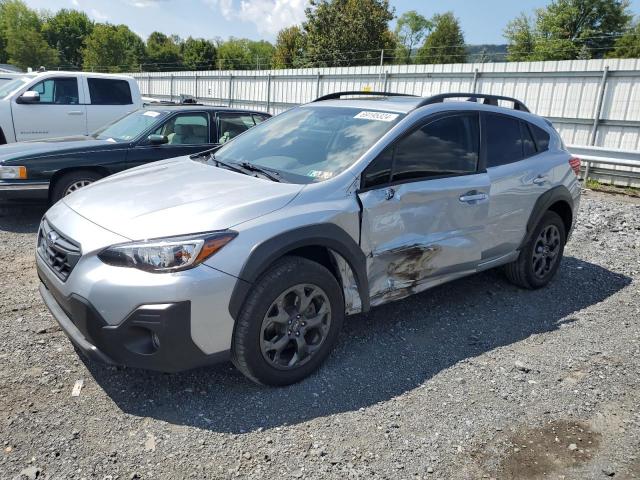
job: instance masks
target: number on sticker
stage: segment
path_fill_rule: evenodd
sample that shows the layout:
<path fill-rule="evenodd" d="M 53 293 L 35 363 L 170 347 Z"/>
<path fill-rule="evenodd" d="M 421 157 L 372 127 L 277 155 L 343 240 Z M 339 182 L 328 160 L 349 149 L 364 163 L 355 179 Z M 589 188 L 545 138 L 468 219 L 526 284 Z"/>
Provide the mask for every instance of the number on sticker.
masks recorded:
<path fill-rule="evenodd" d="M 359 119 L 373 120 L 387 122 L 392 122 L 400 115 L 386 112 L 364 111 L 359 112 L 354 118 Z"/>

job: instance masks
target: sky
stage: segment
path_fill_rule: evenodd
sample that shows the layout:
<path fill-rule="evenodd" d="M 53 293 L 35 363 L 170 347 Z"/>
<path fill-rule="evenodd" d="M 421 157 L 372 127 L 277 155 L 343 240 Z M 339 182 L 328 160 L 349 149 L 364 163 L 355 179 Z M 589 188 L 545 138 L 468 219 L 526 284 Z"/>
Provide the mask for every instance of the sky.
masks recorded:
<path fill-rule="evenodd" d="M 30 7 L 55 11 L 62 8 L 74 8 L 84 11 L 96 21 L 127 25 L 144 39 L 155 30 L 168 34 L 176 34 L 184 38 L 190 36 L 211 39 L 219 37 L 225 39 L 231 36 L 274 41 L 277 33 L 280 29 L 303 21 L 307 0 L 25 0 Z M 547 4 L 550 0 L 389 0 L 397 15 L 409 10 L 415 10 L 428 17 L 434 14 L 451 10 L 460 20 L 467 44 L 506 43 L 502 33 L 507 23 L 523 11 L 530 12 Z M 634 14 L 640 14 L 640 0 L 632 0 L 631 7 Z"/>

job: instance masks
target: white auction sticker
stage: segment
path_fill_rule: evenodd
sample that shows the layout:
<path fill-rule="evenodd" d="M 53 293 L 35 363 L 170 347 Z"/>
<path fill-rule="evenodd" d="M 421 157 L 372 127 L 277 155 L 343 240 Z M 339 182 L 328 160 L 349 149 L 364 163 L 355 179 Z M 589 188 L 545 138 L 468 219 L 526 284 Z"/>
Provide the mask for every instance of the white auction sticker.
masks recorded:
<path fill-rule="evenodd" d="M 391 122 L 395 120 L 399 115 L 399 114 L 390 113 L 386 112 L 366 111 L 362 111 L 353 118 L 361 119 L 382 121 L 385 122 Z"/>
<path fill-rule="evenodd" d="M 144 114 L 145 116 L 156 117 L 160 115 L 160 113 L 155 111 L 146 111 Z"/>

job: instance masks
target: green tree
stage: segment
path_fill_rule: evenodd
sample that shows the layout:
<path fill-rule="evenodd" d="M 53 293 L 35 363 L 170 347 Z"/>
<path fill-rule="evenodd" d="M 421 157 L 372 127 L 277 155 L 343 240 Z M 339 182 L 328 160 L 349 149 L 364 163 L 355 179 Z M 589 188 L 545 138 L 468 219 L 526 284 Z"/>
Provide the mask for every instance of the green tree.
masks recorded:
<path fill-rule="evenodd" d="M 138 69 L 145 59 L 145 44 L 141 38 L 124 25 L 96 24 L 92 33 L 87 37 L 83 51 L 83 67 L 87 70 L 114 72 L 124 72 Z"/>
<path fill-rule="evenodd" d="M 246 39 L 240 39 L 232 37 L 229 40 L 222 42 L 218 45 L 218 66 L 220 69 L 243 70 L 247 70 L 259 68 L 270 68 L 274 51 L 273 45 L 266 41 L 253 41 Z"/>
<path fill-rule="evenodd" d="M 509 57 L 513 60 L 567 60 L 581 58 L 602 58 L 613 49 L 617 37 L 627 30 L 632 19 L 628 0 L 553 0 L 548 7 L 536 10 L 534 25 L 528 24 L 528 33 L 523 22 L 516 19 L 506 29 L 505 36 L 509 41 L 509 52 L 520 52 Z M 527 49 L 529 54 L 524 54 Z"/>
<path fill-rule="evenodd" d="M 195 39 L 189 36 L 181 45 L 182 60 L 185 66 L 191 70 L 215 68 L 216 65 L 217 51 L 214 43 L 208 40 L 199 38 Z"/>
<path fill-rule="evenodd" d="M 446 13 L 435 15 L 432 20 L 434 26 L 433 30 L 427 37 L 424 44 L 420 49 L 417 56 L 417 61 L 420 63 L 432 64 L 455 63 L 464 63 L 466 60 L 466 50 L 464 36 L 458 20 L 451 11 Z"/>
<path fill-rule="evenodd" d="M 50 46 L 56 49 L 58 53 L 60 62 L 64 66 L 72 66 L 81 67 L 83 62 L 82 53 L 82 49 L 86 38 L 92 33 L 94 24 L 84 12 L 73 10 L 61 9 L 55 15 L 46 19 L 42 27 L 42 31 L 45 38 Z"/>
<path fill-rule="evenodd" d="M 303 65 L 305 52 L 305 37 L 302 30 L 299 26 L 293 26 L 282 29 L 278 34 L 273 59 L 273 67 L 278 69 L 287 68 L 297 68 Z"/>
<path fill-rule="evenodd" d="M 41 66 L 51 67 L 56 65 L 58 60 L 56 51 L 48 45 L 41 31 L 42 23 L 37 13 L 30 9 L 22 0 L 5 0 L 0 2 L 0 45 L 4 46 L 4 56 L 6 61 L 19 67 L 25 69 L 29 67 L 37 68 Z"/>
<path fill-rule="evenodd" d="M 145 69 L 152 71 L 157 70 L 177 69 L 181 64 L 181 55 L 180 42 L 179 38 L 172 36 L 168 36 L 160 32 L 154 31 L 149 36 L 146 43 L 146 50 L 147 56 L 145 64 Z"/>
<path fill-rule="evenodd" d="M 510 41 L 507 48 L 508 52 L 507 61 L 525 61 L 531 59 L 535 46 L 535 33 L 530 18 L 523 12 L 520 16 L 509 22 L 503 35 Z"/>
<path fill-rule="evenodd" d="M 398 19 L 396 24 L 395 35 L 397 39 L 396 58 L 396 62 L 409 64 L 414 50 L 422 41 L 432 28 L 433 24 L 430 20 L 419 14 L 415 10 L 411 10 L 402 14 Z"/>
<path fill-rule="evenodd" d="M 640 58 L 640 21 L 632 28 L 619 38 L 618 38 L 612 51 L 606 55 L 610 58 Z"/>
<path fill-rule="evenodd" d="M 395 47 L 393 36 L 389 30 L 388 25 L 394 14 L 388 0 L 311 0 L 306 12 L 307 19 L 303 26 L 307 41 L 307 65 L 330 66 L 369 65 L 378 61 L 382 49 L 392 51 Z"/>

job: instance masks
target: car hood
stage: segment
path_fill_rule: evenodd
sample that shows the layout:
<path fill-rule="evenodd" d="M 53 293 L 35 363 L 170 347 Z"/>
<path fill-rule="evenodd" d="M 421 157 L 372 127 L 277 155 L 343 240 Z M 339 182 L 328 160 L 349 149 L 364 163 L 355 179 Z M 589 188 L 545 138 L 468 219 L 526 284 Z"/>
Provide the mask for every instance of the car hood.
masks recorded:
<path fill-rule="evenodd" d="M 303 185 L 280 183 L 235 172 L 191 160 L 187 156 L 138 167 L 104 179 L 65 197 L 62 201 L 78 214 L 108 230 L 133 240 L 138 240 L 226 229 L 282 208 L 302 190 Z"/>
<path fill-rule="evenodd" d="M 45 141 L 34 141 L 14 143 L 0 146 L 0 163 L 5 163 L 12 160 L 42 156 L 46 156 L 67 153 L 72 153 L 76 151 L 86 151 L 101 150 L 113 148 L 121 148 L 123 144 L 120 144 L 105 140 L 97 140 L 92 137 L 86 136 L 76 136 L 48 139 Z"/>

